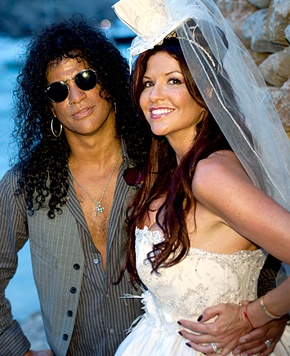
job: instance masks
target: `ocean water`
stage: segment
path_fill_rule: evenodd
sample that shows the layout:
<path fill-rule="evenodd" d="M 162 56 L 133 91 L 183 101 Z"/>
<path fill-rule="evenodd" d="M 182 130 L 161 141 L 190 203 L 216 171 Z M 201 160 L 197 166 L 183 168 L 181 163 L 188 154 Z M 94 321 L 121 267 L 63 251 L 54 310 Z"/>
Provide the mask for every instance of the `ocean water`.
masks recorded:
<path fill-rule="evenodd" d="M 9 167 L 9 161 L 11 146 L 9 148 L 9 142 L 13 126 L 12 95 L 18 70 L 17 66 L 19 54 L 22 51 L 26 41 L 25 39 L 19 40 L 12 39 L 8 37 L 0 37 L 0 123 L 1 127 L 0 132 L 0 177 L 2 177 Z M 29 244 L 28 242 L 19 253 L 19 266 L 16 274 L 9 284 L 6 293 L 6 297 L 11 301 L 13 317 L 21 322 L 28 318 L 31 314 L 40 310 L 36 289 L 34 283 L 31 266 Z"/>

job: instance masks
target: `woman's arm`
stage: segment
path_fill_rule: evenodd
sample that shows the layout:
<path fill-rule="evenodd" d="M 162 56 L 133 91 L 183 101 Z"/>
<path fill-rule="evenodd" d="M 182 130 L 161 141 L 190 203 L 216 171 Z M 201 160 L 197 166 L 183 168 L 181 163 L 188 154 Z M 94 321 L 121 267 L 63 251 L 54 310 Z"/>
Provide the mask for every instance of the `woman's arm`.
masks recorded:
<path fill-rule="evenodd" d="M 290 213 L 253 185 L 235 156 L 219 153 L 203 161 L 197 168 L 192 187 L 195 196 L 200 204 L 219 217 L 222 222 L 252 243 L 262 247 L 283 261 L 289 264 L 290 236 Z M 205 309 L 202 317 L 195 323 L 182 320 L 180 324 L 198 334 L 189 333 L 185 331 L 181 332 L 184 337 L 191 340 L 190 345 L 195 349 L 208 355 L 215 354 L 211 343 L 215 343 L 220 351 L 222 356 L 227 354 L 239 344 L 242 336 L 255 328 L 265 325 L 273 335 L 273 328 L 267 324 L 272 318 L 266 314 L 260 319 L 263 310 L 259 300 L 247 306 L 248 302 L 240 306 L 233 304 L 223 304 Z M 289 290 L 290 286 L 290 280 L 288 280 L 265 297 L 264 303 L 273 315 L 281 316 L 290 310 Z M 286 322 L 285 319 L 271 322 L 281 326 L 275 340 L 280 337 Z M 266 338 L 262 344 L 266 351 L 267 346 L 265 342 Z M 217 316 L 216 320 L 212 322 L 208 321 Z M 275 308 L 275 303 L 280 304 L 279 308 Z M 254 332 L 251 337 L 258 336 Z M 255 317 L 253 325 L 251 319 Z M 256 318 L 262 321 L 257 323 Z"/>
<path fill-rule="evenodd" d="M 290 264 L 290 213 L 265 193 L 256 187 L 255 187 L 239 162 L 235 155 L 229 152 L 223 153 L 218 152 L 212 155 L 208 158 L 198 163 L 192 185 L 193 193 L 200 205 L 216 216 L 220 223 L 237 233 L 246 240 L 254 245 L 259 246 L 283 262 Z M 241 247 L 237 244 L 237 250 Z"/>
<path fill-rule="evenodd" d="M 265 296 L 258 299 L 251 303 L 247 307 L 247 316 L 254 328 L 260 327 L 270 321 L 280 318 L 286 314 L 290 313 L 290 277 L 288 277 L 283 283 L 271 291 L 266 294 Z"/>

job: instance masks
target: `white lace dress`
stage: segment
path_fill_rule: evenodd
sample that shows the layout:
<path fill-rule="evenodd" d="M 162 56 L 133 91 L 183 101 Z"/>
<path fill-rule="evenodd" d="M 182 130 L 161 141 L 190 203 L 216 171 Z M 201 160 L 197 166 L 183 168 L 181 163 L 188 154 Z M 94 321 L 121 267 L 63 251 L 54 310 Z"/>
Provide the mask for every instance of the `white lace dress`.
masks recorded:
<path fill-rule="evenodd" d="M 163 355 L 204 355 L 184 345 L 187 341 L 177 333 L 181 326 L 176 322 L 180 319 L 197 320 L 205 308 L 223 302 L 229 302 L 238 303 L 242 300 L 253 300 L 256 296 L 256 287 L 258 277 L 266 256 L 260 249 L 253 252 L 243 251 L 231 255 L 212 253 L 191 247 L 188 255 L 184 260 L 170 268 L 161 268 L 159 275 L 151 272 L 151 265 L 146 258 L 148 252 L 152 250 L 152 244 L 162 241 L 162 234 L 158 231 L 151 232 L 147 227 L 143 229 L 136 229 L 136 257 L 138 273 L 141 279 L 148 289 L 142 295 L 142 301 L 144 305 L 145 314 L 118 348 L 116 355 L 140 356 Z M 280 343 L 276 346 L 274 356 L 285 356 L 290 355 L 290 331 L 288 326 Z"/>

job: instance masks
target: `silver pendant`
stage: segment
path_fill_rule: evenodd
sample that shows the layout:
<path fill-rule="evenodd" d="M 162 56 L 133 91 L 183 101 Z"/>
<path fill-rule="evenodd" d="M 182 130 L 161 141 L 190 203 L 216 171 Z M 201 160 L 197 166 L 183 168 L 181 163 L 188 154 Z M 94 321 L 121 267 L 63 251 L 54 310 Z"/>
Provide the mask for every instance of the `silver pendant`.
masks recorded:
<path fill-rule="evenodd" d="M 104 206 L 102 206 L 99 202 L 95 205 L 97 206 L 94 208 L 96 216 L 99 214 L 97 213 L 103 213 L 104 211 Z"/>

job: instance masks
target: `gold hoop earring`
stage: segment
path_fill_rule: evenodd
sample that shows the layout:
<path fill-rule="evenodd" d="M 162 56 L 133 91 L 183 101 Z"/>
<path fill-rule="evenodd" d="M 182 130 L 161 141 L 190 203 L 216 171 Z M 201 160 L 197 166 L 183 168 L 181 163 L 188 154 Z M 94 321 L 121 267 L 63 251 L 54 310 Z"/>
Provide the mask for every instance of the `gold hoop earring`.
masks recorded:
<path fill-rule="evenodd" d="M 67 105 L 70 107 L 73 106 L 73 103 L 69 101 L 67 101 Z"/>
<path fill-rule="evenodd" d="M 51 131 L 54 137 L 58 138 L 58 136 L 59 138 L 62 132 L 63 128 L 63 127 L 61 123 L 59 125 L 59 132 L 60 133 L 56 134 L 54 129 L 53 126 L 54 126 L 53 123 L 54 118 L 52 118 L 51 121 Z"/>

